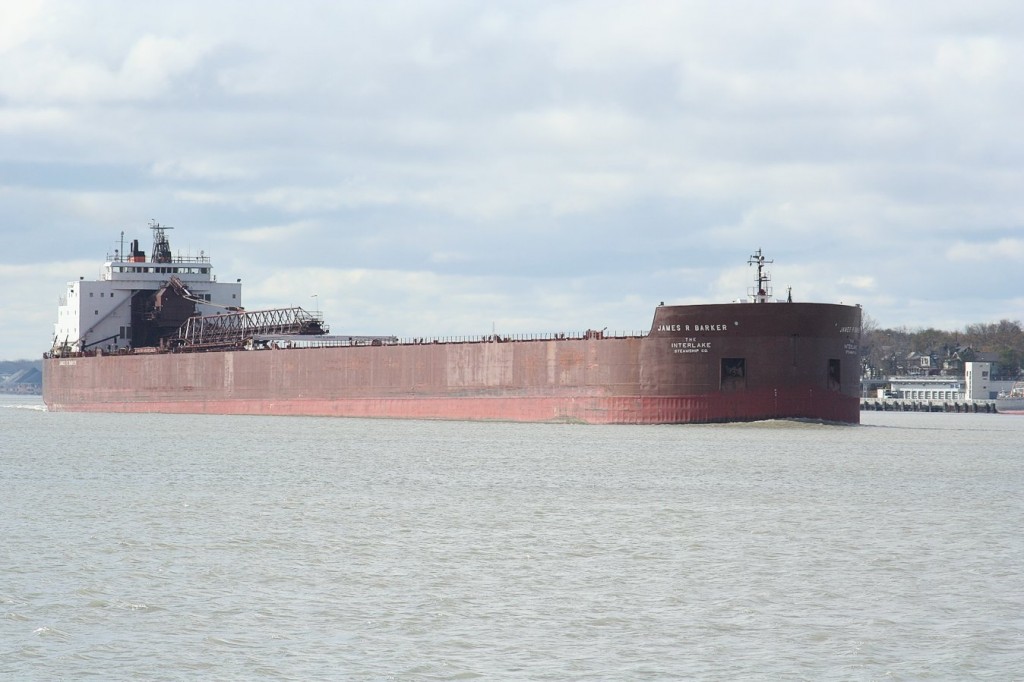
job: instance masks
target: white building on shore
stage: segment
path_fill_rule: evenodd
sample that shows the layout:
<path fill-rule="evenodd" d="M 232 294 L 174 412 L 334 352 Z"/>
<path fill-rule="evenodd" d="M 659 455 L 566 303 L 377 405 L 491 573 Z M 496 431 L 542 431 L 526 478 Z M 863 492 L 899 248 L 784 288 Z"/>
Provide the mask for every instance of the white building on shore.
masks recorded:
<path fill-rule="evenodd" d="M 956 377 L 930 376 L 900 376 L 890 378 L 890 386 L 889 390 L 879 389 L 879 398 L 889 398 L 913 401 L 959 401 L 964 399 L 964 382 Z"/>
<path fill-rule="evenodd" d="M 969 400 L 987 401 L 996 399 L 1000 391 L 1010 391 L 1015 382 L 1011 380 L 1006 381 L 998 380 L 992 380 L 992 362 L 965 362 L 965 398 Z"/>

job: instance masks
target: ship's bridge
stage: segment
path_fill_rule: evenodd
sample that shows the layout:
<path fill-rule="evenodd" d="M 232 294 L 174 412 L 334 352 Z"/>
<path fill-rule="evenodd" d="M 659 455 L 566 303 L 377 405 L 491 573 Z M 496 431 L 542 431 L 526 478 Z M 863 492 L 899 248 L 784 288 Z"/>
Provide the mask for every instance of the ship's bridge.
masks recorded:
<path fill-rule="evenodd" d="M 172 228 L 154 223 L 150 225 L 154 232 L 153 252 L 150 259 L 134 239 L 126 250 L 122 233 L 121 248 L 107 255 L 98 279 L 71 281 L 59 300 L 58 319 L 54 329 L 54 348 L 76 351 L 98 347 L 113 351 L 140 344 L 142 337 L 135 328 L 147 317 L 146 301 L 175 279 L 186 288 L 196 303 L 195 311 L 202 316 L 242 307 L 240 280 L 228 283 L 217 282 L 210 259 L 202 252 L 198 255 L 172 255 L 165 231 Z"/>
<path fill-rule="evenodd" d="M 102 279 L 108 281 L 119 281 L 123 280 L 165 282 L 169 275 L 175 275 L 184 281 L 197 282 L 215 282 L 216 278 L 213 274 L 213 268 L 209 258 L 201 257 L 179 257 L 174 259 L 169 263 L 135 262 L 115 257 L 104 264 Z"/>

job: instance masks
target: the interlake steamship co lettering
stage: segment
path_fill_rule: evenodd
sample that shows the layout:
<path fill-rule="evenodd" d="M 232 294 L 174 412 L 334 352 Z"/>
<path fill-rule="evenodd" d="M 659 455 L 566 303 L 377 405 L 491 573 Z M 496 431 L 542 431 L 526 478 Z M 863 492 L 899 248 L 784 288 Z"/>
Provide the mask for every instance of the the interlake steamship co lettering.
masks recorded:
<path fill-rule="evenodd" d="M 661 324 L 658 328 L 658 332 L 701 332 L 724 331 L 728 331 L 728 324 Z"/>
<path fill-rule="evenodd" d="M 695 337 L 684 338 L 680 341 L 671 343 L 671 348 L 673 352 L 677 354 L 696 353 L 709 353 L 712 343 L 704 341 L 698 341 Z"/>

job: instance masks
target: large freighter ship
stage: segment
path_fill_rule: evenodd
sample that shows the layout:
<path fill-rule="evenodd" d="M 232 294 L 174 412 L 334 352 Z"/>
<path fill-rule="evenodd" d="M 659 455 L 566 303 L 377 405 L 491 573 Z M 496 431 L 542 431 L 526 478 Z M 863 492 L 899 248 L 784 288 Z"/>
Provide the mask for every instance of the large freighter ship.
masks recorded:
<path fill-rule="evenodd" d="M 99 281 L 70 281 L 61 300 L 52 348 L 44 355 L 44 402 L 52 411 L 139 412 L 332 416 L 616 424 L 659 424 L 794 419 L 859 423 L 859 343 L 862 313 L 858 306 L 774 300 L 765 259 L 760 250 L 747 261 L 756 267 L 755 285 L 742 302 L 701 305 L 658 305 L 647 333 L 611 334 L 604 331 L 528 335 L 401 339 L 391 336 L 331 336 L 320 315 L 299 308 L 247 311 L 241 307 L 241 282 L 218 283 L 208 256 L 172 256 L 164 225 L 153 223 L 154 245 L 149 261 L 136 240 L 107 258 Z"/>

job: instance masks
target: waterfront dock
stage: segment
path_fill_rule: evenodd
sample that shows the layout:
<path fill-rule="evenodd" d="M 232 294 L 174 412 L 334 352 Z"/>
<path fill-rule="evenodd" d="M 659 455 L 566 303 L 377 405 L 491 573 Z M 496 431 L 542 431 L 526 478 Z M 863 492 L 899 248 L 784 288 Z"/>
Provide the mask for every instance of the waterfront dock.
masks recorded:
<path fill-rule="evenodd" d="M 861 411 L 931 412 L 962 413 L 998 413 L 994 401 L 981 401 L 959 402 L 928 400 L 882 399 L 864 399 L 861 403 Z"/>

